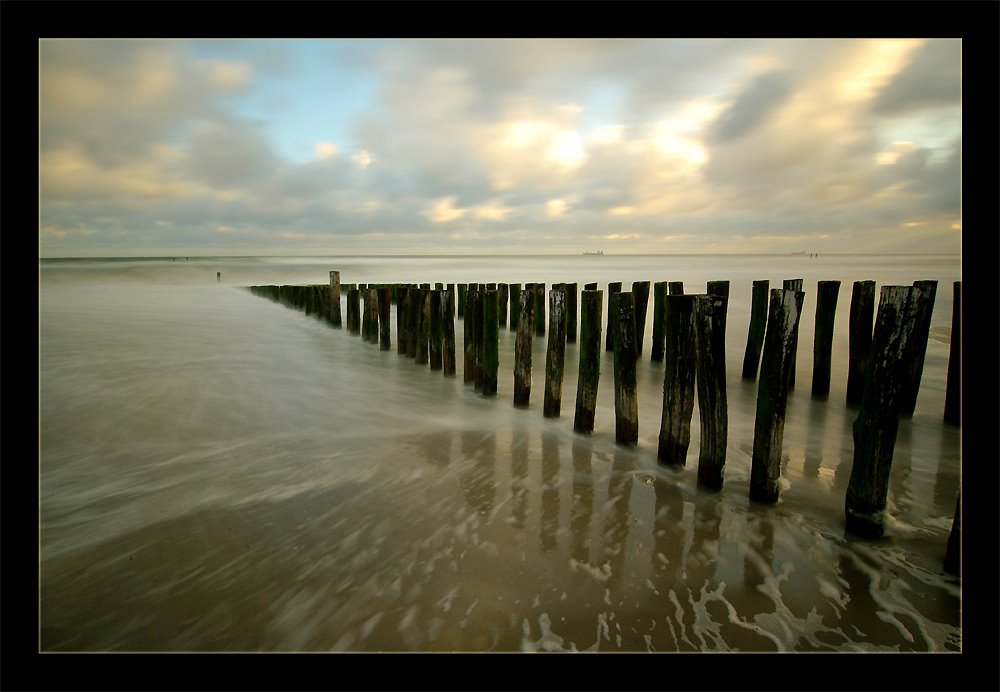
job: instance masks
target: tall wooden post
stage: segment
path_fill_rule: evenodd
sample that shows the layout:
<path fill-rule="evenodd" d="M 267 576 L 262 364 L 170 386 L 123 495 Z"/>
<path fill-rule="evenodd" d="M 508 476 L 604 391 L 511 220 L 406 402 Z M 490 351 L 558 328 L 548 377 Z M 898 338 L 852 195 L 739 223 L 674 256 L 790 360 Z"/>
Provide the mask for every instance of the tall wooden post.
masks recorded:
<path fill-rule="evenodd" d="M 616 295 L 621 292 L 622 282 L 610 282 L 608 285 L 608 305 L 607 328 L 605 351 L 614 351 L 614 340 L 617 329 L 615 325 L 615 320 L 617 316 L 617 310 L 615 306 Z"/>
<path fill-rule="evenodd" d="M 864 537 L 881 537 L 884 533 L 886 502 L 893 451 L 898 430 L 901 387 L 914 351 L 920 303 L 929 297 L 930 289 L 917 286 L 883 286 L 874 328 L 871 355 L 858 417 L 854 424 L 854 459 L 845 502 L 846 527 L 849 532 Z"/>
<path fill-rule="evenodd" d="M 419 338 L 420 338 L 419 328 L 422 310 L 422 299 L 421 290 L 416 284 L 412 284 L 408 292 L 408 331 L 407 356 L 415 359 L 417 354 Z"/>
<path fill-rule="evenodd" d="M 663 360 L 664 345 L 664 320 L 665 300 L 667 296 L 667 282 L 662 281 L 653 283 L 653 309 L 652 332 L 652 341 L 650 359 L 653 362 L 659 362 Z"/>
<path fill-rule="evenodd" d="M 519 322 L 521 285 L 520 283 L 511 283 L 509 286 L 509 303 L 510 307 L 509 328 L 512 331 L 517 331 Z"/>
<path fill-rule="evenodd" d="M 764 340 L 767 321 L 769 280 L 754 280 L 752 284 L 752 293 L 751 316 L 746 347 L 742 369 L 742 379 L 756 379 Z"/>
<path fill-rule="evenodd" d="M 441 304 L 442 290 L 436 289 L 429 292 L 429 366 L 432 371 L 442 369 L 443 365 L 442 343 Z"/>
<path fill-rule="evenodd" d="M 546 375 L 543 405 L 543 416 L 548 417 L 559 417 L 561 409 L 561 398 L 566 340 L 566 328 L 567 320 L 566 309 L 567 295 L 564 285 L 554 285 L 549 294 L 549 325 L 545 371 Z"/>
<path fill-rule="evenodd" d="M 635 302 L 632 292 L 620 292 L 612 298 L 616 316 L 614 320 L 615 333 L 613 339 L 616 430 L 616 443 L 629 446 L 638 445 L 638 413 L 636 383 L 636 348 Z"/>
<path fill-rule="evenodd" d="M 546 308 L 545 304 L 546 298 L 546 283 L 533 283 L 535 294 L 534 308 L 535 330 L 535 336 L 544 336 L 546 327 L 545 322 L 545 318 Z"/>
<path fill-rule="evenodd" d="M 632 292 L 634 296 L 635 306 L 636 338 L 636 344 L 637 358 L 642 356 L 647 312 L 649 297 L 650 285 L 650 281 L 637 281 L 632 283 Z"/>
<path fill-rule="evenodd" d="M 763 503 L 774 503 L 778 500 L 781 455 L 788 390 L 788 379 L 791 366 L 791 345 L 798 328 L 804 292 L 774 289 L 770 293 L 770 304 L 758 386 L 751 470 L 750 499 Z"/>
<path fill-rule="evenodd" d="M 578 380 L 574 427 L 576 432 L 589 433 L 593 431 L 601 362 L 601 343 L 603 291 L 592 289 L 585 289 L 581 295 L 581 311 Z"/>
<path fill-rule="evenodd" d="M 577 308 L 578 300 L 578 283 L 565 283 L 566 297 L 566 339 L 567 343 L 577 343 L 577 328 L 578 312 Z"/>
<path fill-rule="evenodd" d="M 719 295 L 700 295 L 695 298 L 694 313 L 696 356 L 696 379 L 699 406 L 701 435 L 698 474 L 698 486 L 716 490 L 722 487 L 728 435 L 728 422 L 724 333 L 727 298 Z"/>
<path fill-rule="evenodd" d="M 917 313 L 915 317 L 917 321 L 913 336 L 913 343 L 912 356 L 907 364 L 900 394 L 900 414 L 907 417 L 912 417 L 915 409 L 925 358 L 934 303 L 936 297 L 937 281 L 916 281 L 913 286 L 918 286 L 925 290 L 925 297 L 919 300 Z"/>
<path fill-rule="evenodd" d="M 497 379 L 499 363 L 498 350 L 498 295 L 496 290 L 486 290 L 481 293 L 480 303 L 482 316 L 482 336 L 481 341 L 483 350 L 482 381 L 482 396 L 495 396 L 497 392 Z"/>
<path fill-rule="evenodd" d="M 508 316 L 509 289 L 509 285 L 504 283 L 497 284 L 498 318 L 498 327 L 506 329 Z"/>
<path fill-rule="evenodd" d="M 470 293 L 467 285 L 463 291 L 463 284 L 459 284 L 459 294 L 462 298 L 463 306 L 462 310 L 466 313 L 463 322 L 463 384 L 475 383 L 475 366 L 474 321 L 471 317 L 471 312 L 468 308 Z"/>
<path fill-rule="evenodd" d="M 330 312 L 329 317 L 332 325 L 336 328 L 342 328 L 341 298 L 340 271 L 330 270 Z"/>
<path fill-rule="evenodd" d="M 456 372 L 456 351 L 454 305 L 456 291 L 454 285 L 450 284 L 448 289 L 442 295 L 440 320 L 442 328 L 442 368 L 444 376 L 454 376 Z"/>
<path fill-rule="evenodd" d="M 484 372 L 484 359 L 485 353 L 483 335 L 483 315 L 485 292 L 485 284 L 478 284 L 477 289 L 473 292 L 470 286 L 471 302 L 467 302 L 467 312 L 466 319 L 473 321 L 474 377 L 474 388 L 482 391 Z"/>
<path fill-rule="evenodd" d="M 792 349 L 791 370 L 788 385 L 790 389 L 794 388 L 796 376 L 797 358 L 797 351 L 798 335 L 797 332 L 793 340 Z M 788 279 L 783 281 L 783 290 L 803 291 L 803 279 Z"/>
<path fill-rule="evenodd" d="M 961 383 L 961 281 L 955 281 L 952 287 L 954 291 L 948 366 L 944 415 L 944 422 L 953 425 L 960 425 Z"/>
<path fill-rule="evenodd" d="M 848 404 L 860 405 L 864 388 L 865 375 L 870 356 L 875 305 L 875 280 L 854 281 L 849 317 L 849 358 L 846 400 Z"/>
<path fill-rule="evenodd" d="M 464 317 L 465 312 L 465 308 L 467 288 L 467 284 L 459 283 L 457 286 L 458 291 L 457 296 L 457 316 L 460 318 Z"/>
<path fill-rule="evenodd" d="M 830 387 L 832 343 L 834 332 L 835 315 L 840 289 L 840 281 L 832 280 L 830 281 L 819 281 L 817 285 L 817 298 L 814 333 L 812 388 L 811 396 L 822 397 L 828 395 Z"/>
<path fill-rule="evenodd" d="M 347 296 L 347 324 L 348 332 L 353 335 L 360 335 L 360 307 L 359 303 L 360 297 L 358 289 L 349 289 Z"/>
<path fill-rule="evenodd" d="M 694 312 L 695 296 L 665 295 L 663 305 L 664 352 L 663 357 L 665 364 L 662 413 L 657 456 L 659 462 L 669 465 L 685 465 L 691 437 L 691 422 L 695 399 L 696 357 L 695 353 Z"/>
<path fill-rule="evenodd" d="M 429 361 L 430 319 L 430 289 L 426 288 L 420 288 L 418 301 L 419 303 L 419 312 L 417 326 L 417 340 L 415 354 L 415 363 L 418 365 L 427 365 Z"/>
<path fill-rule="evenodd" d="M 514 384 L 513 403 L 515 407 L 527 408 L 529 404 L 531 387 L 532 343 L 532 337 L 534 330 L 534 317 L 533 312 L 535 296 L 533 290 L 526 290 L 519 293 L 519 304 L 518 327 L 515 344 Z"/>
<path fill-rule="evenodd" d="M 395 293 L 397 306 L 396 313 L 397 337 L 397 354 L 402 355 L 406 355 L 407 329 L 406 331 L 407 303 L 408 286 L 403 285 L 398 285 Z"/>
<path fill-rule="evenodd" d="M 362 340 L 368 342 L 372 342 L 372 289 L 365 288 L 362 295 Z"/>
<path fill-rule="evenodd" d="M 377 291 L 377 300 L 380 350 L 386 351 L 391 350 L 390 315 L 391 309 L 391 288 L 387 287 L 380 287 Z"/>

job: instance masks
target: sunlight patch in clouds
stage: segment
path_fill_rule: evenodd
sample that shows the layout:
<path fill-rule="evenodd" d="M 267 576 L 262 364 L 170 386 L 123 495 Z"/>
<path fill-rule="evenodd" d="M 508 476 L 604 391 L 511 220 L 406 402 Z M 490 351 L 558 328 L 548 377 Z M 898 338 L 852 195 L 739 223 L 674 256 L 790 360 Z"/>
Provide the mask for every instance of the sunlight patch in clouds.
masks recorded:
<path fill-rule="evenodd" d="M 339 153 L 339 149 L 332 143 L 324 141 L 319 141 L 313 143 L 313 148 L 316 159 L 323 160 L 333 158 Z"/>
<path fill-rule="evenodd" d="M 425 214 L 430 220 L 436 223 L 446 223 L 461 218 L 466 213 L 466 209 L 457 209 L 454 205 L 456 197 L 452 196 L 437 200 Z"/>

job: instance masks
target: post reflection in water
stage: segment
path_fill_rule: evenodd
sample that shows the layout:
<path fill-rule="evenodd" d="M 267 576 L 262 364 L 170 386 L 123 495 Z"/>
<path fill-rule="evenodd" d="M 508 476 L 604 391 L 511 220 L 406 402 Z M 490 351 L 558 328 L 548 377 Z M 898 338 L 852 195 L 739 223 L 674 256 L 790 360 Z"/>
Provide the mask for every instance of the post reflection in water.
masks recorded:
<path fill-rule="evenodd" d="M 654 481 L 655 505 L 653 540 L 650 575 L 656 589 L 665 596 L 683 581 L 683 554 L 685 541 L 684 516 L 684 497 L 674 481 L 657 476 Z"/>
<path fill-rule="evenodd" d="M 543 552 L 553 552 L 557 546 L 558 521 L 560 504 L 559 499 L 559 467 L 560 463 L 559 448 L 559 439 L 553 434 L 543 432 L 541 436 L 542 440 L 542 458 L 541 462 L 542 470 L 540 535 L 540 544 Z"/>
<path fill-rule="evenodd" d="M 633 479 L 633 462 L 631 456 L 616 450 L 608 482 L 608 497 L 604 509 L 605 521 L 602 535 L 603 539 L 601 564 L 608 564 L 611 572 L 606 585 L 613 591 L 619 586 L 624 571 L 629 524 L 629 508 Z"/>
<path fill-rule="evenodd" d="M 751 620 L 758 614 L 775 612 L 776 608 L 774 601 L 760 590 L 768 578 L 773 574 L 774 548 L 774 527 L 766 508 L 750 503 L 746 517 L 747 531 L 747 540 L 744 556 L 743 582 L 747 590 L 744 595 L 743 606 L 747 619 Z"/>
<path fill-rule="evenodd" d="M 511 477 L 512 511 L 511 522 L 512 526 L 519 529 L 525 527 L 528 498 L 527 482 L 528 462 L 528 435 L 523 429 L 515 428 L 512 433 L 511 448 Z"/>
<path fill-rule="evenodd" d="M 581 563 L 590 563 L 591 529 L 594 499 L 594 490 L 592 476 L 592 451 L 589 443 L 575 440 L 572 449 L 574 472 L 572 490 L 572 499 L 570 519 L 571 525 L 571 557 Z"/>
<path fill-rule="evenodd" d="M 462 474 L 459 481 L 466 502 L 484 516 L 493 508 L 495 493 L 496 434 L 492 432 L 484 433 L 480 431 L 464 431 L 462 437 L 462 443 L 464 462 L 470 466 Z"/>
<path fill-rule="evenodd" d="M 807 438 L 803 471 L 807 477 L 819 477 L 822 464 L 825 440 L 827 411 L 829 407 L 825 401 L 810 397 L 808 412 Z"/>

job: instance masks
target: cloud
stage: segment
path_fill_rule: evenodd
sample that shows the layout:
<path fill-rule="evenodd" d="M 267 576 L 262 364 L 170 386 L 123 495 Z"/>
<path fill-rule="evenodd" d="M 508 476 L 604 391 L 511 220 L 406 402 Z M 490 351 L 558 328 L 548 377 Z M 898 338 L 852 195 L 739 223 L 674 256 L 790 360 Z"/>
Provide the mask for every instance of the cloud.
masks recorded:
<path fill-rule="evenodd" d="M 961 98 L 961 42 L 957 40 L 928 40 L 921 48 L 914 52 L 912 59 L 879 93 L 872 105 L 873 112 L 880 115 L 896 115 L 917 109 L 933 107 L 959 105 Z"/>
<path fill-rule="evenodd" d="M 314 154 L 317 159 L 328 159 L 338 155 L 340 150 L 333 143 L 322 141 L 318 142 L 314 142 L 313 146 Z"/>
<path fill-rule="evenodd" d="M 740 94 L 735 103 L 720 116 L 714 127 L 714 134 L 722 141 L 733 140 L 747 133 L 759 124 L 792 93 L 792 85 L 788 74 L 784 71 L 772 71 L 757 78 L 745 91 Z"/>

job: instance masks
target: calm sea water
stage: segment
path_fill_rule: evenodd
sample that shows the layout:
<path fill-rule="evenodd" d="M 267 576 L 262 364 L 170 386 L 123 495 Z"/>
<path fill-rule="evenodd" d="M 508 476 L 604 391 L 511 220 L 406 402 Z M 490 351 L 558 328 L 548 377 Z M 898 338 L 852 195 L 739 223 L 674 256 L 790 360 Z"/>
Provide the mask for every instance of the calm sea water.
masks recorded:
<path fill-rule="evenodd" d="M 941 570 L 960 480 L 960 429 L 942 424 L 954 281 L 961 275 L 959 257 L 873 256 L 606 256 L 540 257 L 354 257 L 41 260 L 40 267 L 40 649 L 92 651 L 960 651 L 962 646 L 960 582 Z M 572 432 L 578 349 L 568 344 L 561 419 L 542 417 L 544 338 L 533 339 L 534 383 L 529 410 L 512 407 L 514 331 L 501 330 L 498 396 L 488 399 L 462 381 L 462 360 L 453 379 L 396 354 L 368 342 L 241 289 L 252 284 L 324 284 L 332 268 L 350 282 L 587 282 L 684 281 L 686 293 L 704 293 L 706 280 L 730 280 L 727 345 L 729 427 L 725 485 L 718 494 L 697 490 L 698 411 L 696 406 L 686 468 L 661 468 L 656 459 L 663 385 L 663 364 L 649 362 L 652 317 L 647 315 L 644 355 L 638 366 L 639 444 L 634 450 L 615 445 L 612 360 L 604 353 L 595 430 L 589 437 Z M 900 425 L 890 481 L 888 535 L 874 542 L 844 534 L 844 500 L 852 463 L 855 409 L 845 404 L 851 282 L 865 278 L 886 286 L 933 278 L 939 285 L 916 413 Z M 795 390 L 790 394 L 784 437 L 781 499 L 772 507 L 748 501 L 757 384 L 740 380 L 753 280 L 803 278 L 806 294 L 800 331 Z M 816 281 L 840 279 L 829 399 L 810 397 Z"/>

